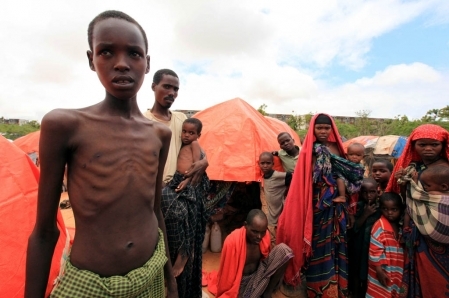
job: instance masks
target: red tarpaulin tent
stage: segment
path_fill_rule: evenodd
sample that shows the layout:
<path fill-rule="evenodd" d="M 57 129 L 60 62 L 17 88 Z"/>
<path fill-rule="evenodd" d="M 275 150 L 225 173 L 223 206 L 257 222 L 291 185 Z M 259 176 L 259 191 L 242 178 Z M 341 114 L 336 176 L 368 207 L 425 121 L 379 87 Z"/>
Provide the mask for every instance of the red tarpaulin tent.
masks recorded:
<path fill-rule="evenodd" d="M 279 132 L 277 133 L 283 132 L 287 132 L 291 135 L 295 142 L 295 145 L 299 147 L 301 147 L 301 143 L 300 139 L 298 135 L 287 123 L 280 120 L 279 119 L 267 116 L 264 117 L 269 120 L 271 125 Z"/>
<path fill-rule="evenodd" d="M 13 143 L 26 153 L 28 154 L 39 151 L 39 145 L 40 131 L 36 131 L 28 134 L 13 141 Z"/>
<path fill-rule="evenodd" d="M 232 181 L 237 181 L 241 182 L 250 181 L 259 181 L 261 176 L 258 160 L 260 154 L 264 151 L 272 151 L 279 150 L 279 145 L 277 141 L 277 136 L 280 131 L 273 126 L 270 121 L 263 116 L 251 106 L 239 97 L 216 105 L 195 114 L 193 117 L 201 120 L 203 124 L 203 128 L 199 143 L 206 153 L 209 164 L 206 172 L 211 180 Z M 283 170 L 277 157 L 275 163 L 277 170 Z"/>
<path fill-rule="evenodd" d="M 27 242 L 35 223 L 37 207 L 37 194 L 39 175 L 39 171 L 26 154 L 15 145 L 10 143 L 6 138 L 0 135 L 0 179 L 1 183 L 0 198 L 0 297 L 24 297 L 25 269 Z M 57 223 L 61 233 L 53 256 L 49 280 L 47 287 L 46 298 L 50 293 L 53 283 L 59 272 L 63 249 L 68 246 L 68 238 L 61 214 L 58 210 Z"/>

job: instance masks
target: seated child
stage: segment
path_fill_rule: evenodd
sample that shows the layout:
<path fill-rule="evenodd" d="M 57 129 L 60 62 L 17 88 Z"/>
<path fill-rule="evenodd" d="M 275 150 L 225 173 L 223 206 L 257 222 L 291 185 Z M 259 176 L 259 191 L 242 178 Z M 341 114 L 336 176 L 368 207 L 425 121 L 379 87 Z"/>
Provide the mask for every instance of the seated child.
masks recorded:
<path fill-rule="evenodd" d="M 205 173 L 199 185 L 194 187 L 190 185 L 191 178 L 185 178 L 183 174 L 190 168 L 193 163 L 198 161 L 205 156 L 197 140 L 201 134 L 202 125 L 201 121 L 195 118 L 188 118 L 183 123 L 181 136 L 182 146 L 178 155 L 177 164 L 177 170 L 172 179 L 162 190 L 162 197 L 161 208 L 165 219 L 168 244 L 171 262 L 173 263 L 173 272 L 178 284 L 178 293 L 179 297 L 190 297 L 194 289 L 201 289 L 201 272 L 202 254 L 201 245 L 196 245 L 203 242 L 207 218 L 205 212 L 204 201 L 209 185 L 209 181 Z"/>
<path fill-rule="evenodd" d="M 368 263 L 369 248 L 370 244 L 371 230 L 374 224 L 381 216 L 378 206 L 377 183 L 373 178 L 364 178 L 362 184 L 359 198 L 361 198 L 357 204 L 357 210 L 355 216 L 355 223 L 353 231 L 353 236 L 351 248 L 352 252 L 350 256 L 352 261 L 350 266 L 351 274 L 351 279 L 353 282 L 352 291 L 354 297 L 365 297 L 367 285 Z"/>
<path fill-rule="evenodd" d="M 263 186 L 265 202 L 262 202 L 262 208 L 268 219 L 268 229 L 270 233 L 272 248 L 276 243 L 276 232 L 278 219 L 282 212 L 287 189 L 290 184 L 292 176 L 291 172 L 280 172 L 273 170 L 274 163 L 273 156 L 270 152 L 262 152 L 259 158 L 259 164 L 260 168 L 263 173 Z"/>
<path fill-rule="evenodd" d="M 381 219 L 377 220 L 372 229 L 370 242 L 369 257 L 368 285 L 366 297 L 399 297 L 399 292 L 402 282 L 404 259 L 404 251 L 399 241 L 401 232 L 399 223 L 403 210 L 402 198 L 397 194 L 390 192 L 386 192 L 380 198 Z"/>
<path fill-rule="evenodd" d="M 380 160 L 375 160 L 373 164 L 372 165 L 372 176 L 376 181 L 378 184 L 378 196 L 382 195 L 386 188 L 393 170 L 393 165 L 389 160 L 383 159 L 378 159 Z"/>

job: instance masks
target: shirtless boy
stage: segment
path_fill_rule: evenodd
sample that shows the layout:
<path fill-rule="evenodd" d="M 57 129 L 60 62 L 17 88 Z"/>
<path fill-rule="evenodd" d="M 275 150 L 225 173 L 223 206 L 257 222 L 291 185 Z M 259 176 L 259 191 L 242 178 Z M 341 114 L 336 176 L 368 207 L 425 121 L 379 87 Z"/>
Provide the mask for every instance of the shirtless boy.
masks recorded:
<path fill-rule="evenodd" d="M 201 243 L 203 243 L 206 224 L 208 217 L 206 214 L 204 204 L 206 193 L 209 189 L 209 180 L 206 174 L 204 174 L 199 184 L 195 186 L 191 183 L 191 177 L 186 177 L 185 172 L 191 168 L 192 164 L 201 160 L 205 155 L 200 146 L 197 140 L 201 134 L 202 124 L 200 120 L 195 118 L 189 118 L 184 121 L 182 125 L 181 140 L 182 144 L 177 161 L 177 169 L 172 178 L 162 191 L 162 197 L 161 208 L 165 220 L 170 258 L 173 265 L 173 271 L 177 281 L 178 293 L 178 297 L 200 297 L 202 291 L 201 280 L 202 254 Z"/>
<path fill-rule="evenodd" d="M 29 239 L 27 256 L 25 297 L 44 297 L 52 256 L 59 234 L 56 224 L 56 217 L 60 194 L 60 187 L 66 163 L 68 168 L 69 195 L 76 223 L 76 236 L 61 279 L 50 297 L 75 297 L 81 292 L 87 297 L 111 297 L 109 293 L 119 291 L 128 297 L 164 297 L 164 271 L 166 275 L 169 296 L 176 296 L 176 285 L 164 242 L 165 226 L 160 207 L 162 174 L 167 156 L 171 134 L 170 130 L 161 124 L 147 120 L 141 113 L 137 105 L 136 95 L 143 82 L 145 74 L 149 72 L 149 61 L 147 40 L 144 30 L 136 21 L 124 13 L 116 11 L 106 11 L 99 15 L 89 24 L 88 37 L 90 49 L 87 53 L 90 69 L 96 72 L 106 92 L 104 100 L 92 106 L 75 110 L 55 109 L 43 117 L 41 128 L 40 151 L 41 172 L 38 195 L 38 207 L 36 225 Z"/>
<path fill-rule="evenodd" d="M 192 164 L 200 160 L 204 157 L 204 153 L 201 148 L 197 140 L 201 135 L 202 125 L 201 121 L 195 118 L 190 118 L 183 121 L 181 136 L 182 146 L 179 152 L 177 160 L 177 172 L 182 173 L 186 173 L 192 166 Z M 178 192 L 185 188 L 191 181 L 192 177 L 187 177 L 177 186 L 176 191 Z"/>

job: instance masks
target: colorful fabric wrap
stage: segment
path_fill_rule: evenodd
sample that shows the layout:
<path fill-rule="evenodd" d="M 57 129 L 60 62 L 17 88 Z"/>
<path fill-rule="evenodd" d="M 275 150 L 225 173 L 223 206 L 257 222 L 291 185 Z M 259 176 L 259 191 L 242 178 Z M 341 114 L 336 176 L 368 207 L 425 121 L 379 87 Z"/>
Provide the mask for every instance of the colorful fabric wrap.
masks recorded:
<path fill-rule="evenodd" d="M 445 195 L 435 195 L 427 193 L 423 188 L 419 180 L 417 184 L 411 179 L 412 175 L 416 172 L 415 167 L 411 166 L 406 169 L 407 175 L 402 179 L 411 183 L 407 189 L 406 203 L 408 212 L 413 220 L 419 231 L 422 235 L 427 236 L 440 243 L 449 244 L 449 196 Z"/>
<path fill-rule="evenodd" d="M 162 231 L 159 228 L 159 240 L 152 257 L 141 267 L 133 270 L 123 276 L 102 277 L 88 270 L 82 270 L 75 267 L 67 260 L 62 278 L 56 286 L 50 295 L 51 298 L 62 297 L 87 297 L 94 298 L 117 297 L 150 297 L 161 298 L 165 297 L 164 277 L 163 268 L 167 260 L 165 249 L 164 239 Z"/>

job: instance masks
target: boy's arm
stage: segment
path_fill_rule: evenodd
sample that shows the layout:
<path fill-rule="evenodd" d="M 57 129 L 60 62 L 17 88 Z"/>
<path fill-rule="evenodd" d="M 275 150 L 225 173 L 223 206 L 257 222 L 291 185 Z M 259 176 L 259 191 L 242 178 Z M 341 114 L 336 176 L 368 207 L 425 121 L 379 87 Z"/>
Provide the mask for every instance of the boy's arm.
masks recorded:
<path fill-rule="evenodd" d="M 172 267 L 168 245 L 165 223 L 161 208 L 162 184 L 163 177 L 163 173 L 167 157 L 170 144 L 171 135 L 171 131 L 166 127 L 160 124 L 158 128 L 158 134 L 161 139 L 162 143 L 162 147 L 160 151 L 159 160 L 158 171 L 156 183 L 154 206 L 154 211 L 158 221 L 158 226 L 162 231 L 164 235 L 164 239 L 166 254 L 168 259 L 164 267 L 164 276 L 166 280 L 167 289 L 168 293 L 168 297 L 178 297 L 177 286 Z"/>
<path fill-rule="evenodd" d="M 60 233 L 57 227 L 57 214 L 61 192 L 61 188 L 65 165 L 67 161 L 68 145 L 70 137 L 75 126 L 75 119 L 69 115 L 64 115 L 63 112 L 57 110 L 49 113 L 43 118 L 41 127 L 39 153 L 40 165 L 40 177 L 38 193 L 36 223 L 28 241 L 27 257 L 26 264 L 25 297 L 44 297 L 49 275 L 54 250 Z"/>
<path fill-rule="evenodd" d="M 338 193 L 338 197 L 342 197 L 345 198 L 345 195 L 346 187 L 343 179 L 339 178 L 337 178 L 337 185 Z"/>
<path fill-rule="evenodd" d="M 195 186 L 200 182 L 205 171 L 209 164 L 208 163 L 206 155 L 205 155 L 203 159 L 200 159 L 201 153 L 201 148 L 198 142 L 194 141 L 193 143 L 192 141 L 192 150 L 193 158 L 194 162 L 189 170 L 185 173 L 185 177 L 190 178 L 191 178 L 191 183 L 194 187 Z M 195 154 L 197 157 L 197 159 L 195 159 Z"/>

